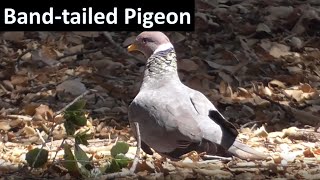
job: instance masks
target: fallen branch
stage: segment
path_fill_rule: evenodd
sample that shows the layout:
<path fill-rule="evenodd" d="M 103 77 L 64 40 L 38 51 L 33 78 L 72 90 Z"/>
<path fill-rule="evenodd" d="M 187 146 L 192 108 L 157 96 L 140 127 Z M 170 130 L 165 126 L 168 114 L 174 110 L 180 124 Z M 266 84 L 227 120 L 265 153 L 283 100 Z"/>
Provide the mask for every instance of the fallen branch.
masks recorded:
<path fill-rule="evenodd" d="M 57 82 L 55 83 L 48 83 L 39 85 L 31 86 L 33 87 L 28 87 L 20 89 L 14 90 L 14 93 L 19 94 L 38 93 L 37 92 L 46 90 L 51 89 L 55 89 L 56 86 L 62 82 Z"/>
<path fill-rule="evenodd" d="M 57 58 L 57 60 L 60 60 L 67 57 L 79 55 L 83 55 L 93 53 L 100 51 L 100 49 L 95 49 L 91 50 L 78 52 L 67 54 L 64 55 Z"/>
<path fill-rule="evenodd" d="M 279 107 L 282 110 L 286 112 L 287 112 L 287 109 L 281 104 L 280 103 L 273 100 L 266 96 L 259 93 L 255 86 L 255 84 L 253 84 L 254 88 L 254 93 L 262 99 L 269 101 L 270 103 L 275 105 Z"/>
<path fill-rule="evenodd" d="M 203 158 L 207 160 L 219 160 L 226 161 L 230 161 L 233 159 L 230 157 L 225 157 L 210 155 L 204 155 Z"/>
<path fill-rule="evenodd" d="M 27 51 L 21 53 L 17 58 L 15 66 L 15 72 L 18 72 L 19 71 L 21 58 L 28 53 L 32 51 L 33 50 L 30 49 L 26 50 Z"/>
<path fill-rule="evenodd" d="M 174 161 L 169 161 L 167 162 L 171 164 L 175 167 L 191 169 L 199 169 L 197 168 L 204 169 L 219 169 L 224 168 L 224 163 L 219 160 L 215 159 L 216 160 L 208 160 L 193 162 Z"/>
<path fill-rule="evenodd" d="M 243 129 L 250 125 L 255 124 L 263 121 L 251 121 L 249 122 L 248 122 L 244 124 L 239 128 L 242 129 Z"/>
<path fill-rule="evenodd" d="M 284 133 L 283 138 L 287 137 L 288 138 L 292 140 L 301 140 L 311 142 L 318 142 L 320 137 L 320 134 L 312 131 L 312 130 L 308 132 L 306 129 L 299 129 L 295 127 L 290 127 L 292 128 L 284 129 L 283 131 Z"/>
<path fill-rule="evenodd" d="M 222 162 L 218 159 L 208 159 L 210 160 L 205 160 L 197 162 L 198 164 L 202 164 L 215 163 Z"/>
<path fill-rule="evenodd" d="M 59 151 L 59 149 L 58 149 L 55 154 L 52 161 L 51 165 L 53 165 L 56 159 L 57 155 Z M 59 147 L 62 148 L 63 148 L 63 145 L 66 139 L 67 138 L 63 138 L 63 139 Z M 50 167 L 51 167 L 51 166 L 50 165 Z"/>
<path fill-rule="evenodd" d="M 274 171 L 279 172 L 279 168 L 286 168 L 290 167 L 295 168 L 300 168 L 305 166 L 305 163 L 296 163 L 298 162 L 288 164 L 286 165 L 271 163 L 266 164 L 262 164 L 251 162 L 240 162 L 235 164 L 229 165 L 227 165 L 226 168 L 233 173 L 243 172 L 245 171 L 249 172 L 266 171 L 270 171 L 276 170 Z M 316 158 L 313 159 L 316 161 Z M 315 163 L 314 161 L 313 163 Z"/>
<path fill-rule="evenodd" d="M 6 115 L 5 117 L 13 119 L 21 119 L 25 121 L 31 121 L 32 119 L 32 117 L 21 115 Z"/>
<path fill-rule="evenodd" d="M 316 116 L 314 115 L 310 112 L 308 112 L 300 110 L 287 106 L 285 107 L 287 108 L 289 112 L 291 112 L 293 117 L 297 120 L 301 122 L 309 125 L 314 126 L 318 125 L 320 123 L 320 119 L 319 116 Z"/>
<path fill-rule="evenodd" d="M 5 93 L 9 93 L 11 91 L 9 91 L 1 84 L 0 83 L 0 87 Z"/>
<path fill-rule="evenodd" d="M 77 97 L 71 102 L 64 107 L 60 110 L 55 113 L 54 117 L 60 114 L 70 107 L 71 106 L 80 99 L 82 98 L 90 92 L 94 91 L 96 90 L 90 89 L 92 90 L 88 90 L 83 93 Z"/>
<path fill-rule="evenodd" d="M 305 124 L 312 125 L 310 126 L 315 126 L 320 123 L 320 121 L 319 117 L 307 112 L 290 107 L 291 106 L 284 105 L 280 103 L 275 101 L 264 95 L 262 95 L 256 91 L 255 90 L 255 94 L 261 98 L 270 102 L 270 103 L 275 105 L 282 109 L 285 112 L 295 119 Z"/>
<path fill-rule="evenodd" d="M 134 124 L 136 128 L 137 136 L 137 148 L 134 160 L 131 167 L 129 171 L 125 171 L 121 172 L 113 173 L 101 176 L 100 179 L 111 179 L 129 176 L 135 175 L 134 173 L 136 169 L 139 159 L 140 152 L 141 146 L 141 138 L 140 134 L 139 125 L 136 121 Z"/>
<path fill-rule="evenodd" d="M 35 129 L 36 132 L 39 137 L 39 138 L 43 144 L 44 142 L 45 144 L 45 141 L 42 136 L 39 130 L 40 129 Z"/>

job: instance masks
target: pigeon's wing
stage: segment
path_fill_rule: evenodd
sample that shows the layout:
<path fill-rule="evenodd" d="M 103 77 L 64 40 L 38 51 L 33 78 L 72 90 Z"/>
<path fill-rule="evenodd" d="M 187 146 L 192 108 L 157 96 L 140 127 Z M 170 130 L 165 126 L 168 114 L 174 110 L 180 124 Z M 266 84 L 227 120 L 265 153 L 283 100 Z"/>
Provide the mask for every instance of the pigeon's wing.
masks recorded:
<path fill-rule="evenodd" d="M 197 116 L 194 112 L 192 108 L 192 104 L 186 104 L 185 101 L 181 101 L 180 99 L 176 99 L 171 102 L 172 103 L 167 103 L 164 108 L 160 109 L 159 110 L 160 115 L 161 119 L 164 119 L 166 124 L 174 124 L 176 125 L 175 130 L 185 136 L 192 141 L 196 142 L 200 142 L 202 138 L 202 133 L 200 128 L 198 127 Z M 180 144 L 189 144 L 182 141 L 181 142 Z"/>
<path fill-rule="evenodd" d="M 142 150 L 150 152 L 147 147 L 149 146 L 158 152 L 170 152 L 176 149 L 184 149 L 193 143 L 200 143 L 202 138 L 201 130 L 199 129 L 190 109 L 191 105 L 185 105 L 182 99 L 170 98 L 164 98 L 165 95 L 154 92 L 144 92 L 139 94 L 129 107 L 129 119 L 130 125 L 135 136 L 138 136 L 133 122 L 138 122 L 140 130 L 141 138 L 145 148 Z"/>
<path fill-rule="evenodd" d="M 236 140 L 238 133 L 237 129 L 233 125 L 233 124 L 226 120 L 220 112 L 216 108 L 203 94 L 199 92 L 191 89 L 189 93 L 194 107 L 199 114 L 207 114 L 210 119 L 216 124 L 220 126 L 222 130 L 222 135 L 220 145 L 222 146 L 234 155 L 243 159 L 265 159 L 267 156 L 263 153 L 259 152 L 252 148 Z M 215 142 L 214 139 L 212 141 L 212 132 L 208 130 L 202 130 L 204 137 L 212 142 Z"/>
<path fill-rule="evenodd" d="M 226 148 L 230 147 L 232 145 L 236 138 L 238 134 L 238 132 L 234 125 L 225 119 L 224 117 L 216 108 L 205 95 L 198 91 L 192 90 L 194 89 L 189 89 L 189 91 L 190 99 L 194 108 L 199 114 L 207 116 L 212 121 L 219 126 L 222 130 L 221 145 Z M 212 133 L 209 131 L 204 131 L 204 134 L 207 139 L 210 140 L 212 139 Z"/>
<path fill-rule="evenodd" d="M 165 109 L 160 110 L 158 111 L 167 115 L 161 116 L 164 120 L 170 124 L 173 124 L 172 121 L 176 124 L 175 130 L 177 135 L 171 138 L 179 137 L 182 134 L 184 138 L 176 138 L 176 149 L 171 152 L 165 154 L 171 157 L 178 157 L 182 155 L 191 151 L 205 152 L 209 152 L 212 154 L 225 153 L 225 149 L 223 149 L 220 145 L 222 137 L 222 129 L 215 123 L 209 118 L 208 114 L 204 115 L 198 114 L 190 98 L 187 96 L 184 98 L 175 98 L 174 102 L 170 103 L 166 105 Z M 206 133 L 213 137 L 210 139 L 206 139 Z"/>

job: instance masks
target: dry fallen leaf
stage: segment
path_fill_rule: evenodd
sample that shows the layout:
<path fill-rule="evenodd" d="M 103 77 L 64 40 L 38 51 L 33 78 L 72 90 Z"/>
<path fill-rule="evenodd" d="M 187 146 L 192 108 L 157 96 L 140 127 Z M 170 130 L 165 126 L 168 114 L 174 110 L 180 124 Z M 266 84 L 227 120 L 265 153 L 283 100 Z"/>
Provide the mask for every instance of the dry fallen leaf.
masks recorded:
<path fill-rule="evenodd" d="M 23 132 L 28 136 L 32 136 L 37 134 L 34 128 L 27 126 L 26 125 L 23 129 Z"/>
<path fill-rule="evenodd" d="M 49 66 L 56 66 L 60 65 L 60 62 L 56 60 L 58 56 L 56 52 L 52 47 L 46 46 L 43 45 L 40 49 L 36 50 L 31 52 L 33 62 L 40 61 L 44 63 Z"/>
<path fill-rule="evenodd" d="M 23 41 L 24 35 L 24 31 L 17 31 L 13 32 L 7 31 L 9 32 L 4 32 L 2 35 L 2 39 L 16 42 L 21 42 L 22 39 Z"/>
<path fill-rule="evenodd" d="M 301 95 L 303 95 L 303 91 L 299 90 L 295 90 L 287 89 L 283 91 L 285 92 L 284 93 L 288 96 L 295 99 L 295 100 L 299 102 L 299 101 L 303 100 L 303 96 Z"/>
<path fill-rule="evenodd" d="M 258 24 L 256 31 L 259 32 L 260 32 L 269 33 L 267 34 L 271 33 L 271 29 L 268 27 L 269 26 L 264 23 L 259 23 L 261 24 Z"/>
<path fill-rule="evenodd" d="M 280 88 L 286 88 L 285 84 L 282 82 L 278 80 L 273 80 L 268 83 L 268 87 L 271 88 L 274 86 L 276 86 Z"/>
<path fill-rule="evenodd" d="M 0 130 L 7 131 L 11 129 L 11 127 L 8 121 L 8 120 L 4 121 L 0 121 Z"/>
<path fill-rule="evenodd" d="M 33 120 L 40 121 L 52 121 L 53 119 L 54 112 L 49 107 L 49 106 L 41 104 L 42 105 L 38 106 L 35 110 L 35 113 L 33 117 Z"/>
<path fill-rule="evenodd" d="M 183 59 L 179 61 L 178 65 L 178 69 L 181 70 L 188 71 L 186 72 L 194 71 L 198 70 L 199 66 L 192 60 L 188 59 Z"/>
<path fill-rule="evenodd" d="M 11 77 L 11 84 L 14 85 L 27 85 L 28 81 L 29 78 L 27 76 L 19 75 L 14 75 L 12 76 Z"/>
<path fill-rule="evenodd" d="M 281 58 L 279 57 L 289 55 L 291 54 L 290 49 L 291 48 L 283 44 L 275 43 L 271 46 L 271 47 L 269 51 L 270 55 L 271 55 L 276 58 Z"/>
<path fill-rule="evenodd" d="M 255 131 L 254 132 L 255 137 L 256 136 L 263 137 L 267 137 L 268 136 L 268 132 L 266 131 L 264 126 L 261 127 Z"/>

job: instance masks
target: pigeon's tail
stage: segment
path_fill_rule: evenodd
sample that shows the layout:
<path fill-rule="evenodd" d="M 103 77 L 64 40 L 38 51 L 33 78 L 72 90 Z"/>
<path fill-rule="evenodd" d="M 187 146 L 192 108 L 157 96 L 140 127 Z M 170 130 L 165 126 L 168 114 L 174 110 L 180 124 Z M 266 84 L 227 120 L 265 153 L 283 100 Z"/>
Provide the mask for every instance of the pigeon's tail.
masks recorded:
<path fill-rule="evenodd" d="M 235 141 L 232 146 L 228 149 L 229 152 L 233 154 L 233 155 L 242 159 L 257 160 L 259 160 L 266 159 L 268 156 L 262 153 L 257 151 L 250 147 L 238 141 Z"/>

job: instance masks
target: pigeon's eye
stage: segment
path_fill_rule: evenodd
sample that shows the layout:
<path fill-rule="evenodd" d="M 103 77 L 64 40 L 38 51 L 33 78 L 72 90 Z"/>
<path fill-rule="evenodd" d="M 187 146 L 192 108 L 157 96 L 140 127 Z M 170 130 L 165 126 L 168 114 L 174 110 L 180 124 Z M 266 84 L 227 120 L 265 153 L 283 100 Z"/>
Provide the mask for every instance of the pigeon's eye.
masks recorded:
<path fill-rule="evenodd" d="M 145 45 L 148 41 L 148 39 L 147 38 L 143 38 L 142 41 Z"/>

